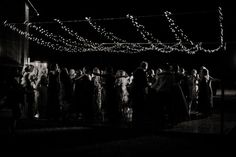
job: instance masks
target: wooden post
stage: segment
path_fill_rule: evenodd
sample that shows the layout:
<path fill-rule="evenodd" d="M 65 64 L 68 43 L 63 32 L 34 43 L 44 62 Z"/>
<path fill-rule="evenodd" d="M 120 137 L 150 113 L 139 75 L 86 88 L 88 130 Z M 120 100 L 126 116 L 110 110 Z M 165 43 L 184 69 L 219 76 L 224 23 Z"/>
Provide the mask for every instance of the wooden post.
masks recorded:
<path fill-rule="evenodd" d="M 26 64 L 29 56 L 29 40 L 26 38 L 24 38 L 24 48 L 22 56 L 22 64 Z M 28 22 L 29 22 L 29 7 L 27 3 L 25 1 L 25 21 Z M 29 27 L 27 24 L 25 29 L 28 34 L 29 32 Z"/>

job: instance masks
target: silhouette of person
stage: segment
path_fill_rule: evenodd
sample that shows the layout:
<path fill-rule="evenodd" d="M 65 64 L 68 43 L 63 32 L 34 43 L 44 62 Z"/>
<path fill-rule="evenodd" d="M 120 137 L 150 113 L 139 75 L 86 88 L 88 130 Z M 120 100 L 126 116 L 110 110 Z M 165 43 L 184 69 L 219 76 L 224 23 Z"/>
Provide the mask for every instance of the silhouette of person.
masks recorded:
<path fill-rule="evenodd" d="M 132 118 L 133 124 L 139 126 L 143 124 L 144 123 L 145 115 L 145 109 L 146 97 L 147 95 L 146 90 L 148 86 L 148 84 L 146 72 L 148 68 L 148 64 L 146 61 L 142 61 L 140 64 L 140 66 L 134 71 L 133 75 L 133 79 L 131 87 L 131 91 L 130 95 L 132 100 L 132 104 L 133 114 Z"/>
<path fill-rule="evenodd" d="M 201 70 L 199 84 L 199 95 L 198 93 L 199 99 L 198 97 L 199 102 L 198 107 L 198 111 L 204 115 L 202 116 L 209 116 L 211 114 L 213 107 L 213 96 L 212 87 L 211 85 L 212 79 L 210 78 L 209 71 L 207 68 L 202 68 Z"/>
<path fill-rule="evenodd" d="M 83 70 L 83 75 L 77 79 L 76 78 L 75 87 L 75 91 L 74 95 L 75 99 L 75 106 L 76 114 L 81 114 L 84 121 L 91 122 L 93 119 L 93 99 L 94 85 L 91 79 L 92 79 L 90 73 L 91 73 L 87 67 L 84 67 Z"/>
<path fill-rule="evenodd" d="M 50 67 L 48 75 L 48 81 L 49 79 L 48 88 L 48 101 L 47 116 L 52 119 L 57 120 L 59 119 L 60 115 L 60 92 L 61 88 L 60 77 L 60 70 L 58 64 L 52 64 Z"/>
<path fill-rule="evenodd" d="M 8 88 L 6 98 L 6 105 L 11 109 L 12 113 L 12 115 L 10 127 L 10 132 L 13 132 L 16 126 L 16 122 L 18 121 L 22 114 L 21 109 L 21 105 L 24 105 L 24 90 L 19 81 L 20 73 L 18 68 L 13 68 L 15 69 L 12 69 L 8 78 L 7 83 Z"/>

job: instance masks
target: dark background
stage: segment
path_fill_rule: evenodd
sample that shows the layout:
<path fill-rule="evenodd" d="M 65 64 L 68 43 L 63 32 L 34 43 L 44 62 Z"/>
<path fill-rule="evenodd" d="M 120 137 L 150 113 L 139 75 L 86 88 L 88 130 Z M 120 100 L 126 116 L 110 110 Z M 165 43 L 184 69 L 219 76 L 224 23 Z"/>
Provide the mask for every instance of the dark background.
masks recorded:
<path fill-rule="evenodd" d="M 80 68 L 86 65 L 103 67 L 111 64 L 116 69 L 124 69 L 130 72 L 136 68 L 141 60 L 145 60 L 149 62 L 151 68 L 159 67 L 162 63 L 169 62 L 185 67 L 188 71 L 194 68 L 198 69 L 202 64 L 208 67 L 212 76 L 225 80 L 228 87 L 236 87 L 235 81 L 236 59 L 235 50 L 236 52 L 235 42 L 236 28 L 234 20 L 236 11 L 233 4 L 225 1 L 206 1 L 201 0 L 191 1 L 172 1 L 168 0 L 162 1 L 156 0 L 134 1 L 126 1 L 122 0 L 116 1 L 94 1 L 90 0 L 82 1 L 75 1 L 69 0 L 63 1 L 49 0 L 30 0 L 39 13 L 38 17 L 32 7 L 30 10 L 30 21 L 40 23 L 42 27 L 46 28 L 54 33 L 62 34 L 63 32 L 53 21 L 54 17 L 63 21 L 74 20 L 84 20 L 85 17 L 90 17 L 93 19 L 116 18 L 124 17 L 128 14 L 138 17 L 139 23 L 144 25 L 146 29 L 163 42 L 171 43 L 176 40 L 168 27 L 167 19 L 163 16 L 164 11 L 168 10 L 174 14 L 174 18 L 176 22 L 193 41 L 203 42 L 206 47 L 218 47 L 220 34 L 217 11 L 219 6 L 223 8 L 224 21 L 223 19 L 224 33 L 224 40 L 227 45 L 227 49 L 211 54 L 202 52 L 198 52 L 194 55 L 190 55 L 185 53 L 174 52 L 167 54 L 156 52 L 144 52 L 136 54 L 127 54 L 102 52 L 72 53 L 54 51 L 46 47 L 41 46 L 31 42 L 29 51 L 31 60 L 36 60 L 52 62 L 58 62 L 69 67 L 76 67 Z M 125 19 L 120 19 L 116 20 L 107 20 L 97 21 L 98 25 L 104 26 L 107 30 L 112 32 L 121 38 L 133 42 L 143 42 L 141 37 L 132 26 L 129 20 Z M 3 0 L 1 7 L 1 22 L 6 21 L 21 24 L 24 22 L 24 0 Z M 64 23 L 82 36 L 94 41 L 98 41 L 108 42 L 93 30 L 90 27 L 87 22 L 81 22 L 77 23 Z"/>

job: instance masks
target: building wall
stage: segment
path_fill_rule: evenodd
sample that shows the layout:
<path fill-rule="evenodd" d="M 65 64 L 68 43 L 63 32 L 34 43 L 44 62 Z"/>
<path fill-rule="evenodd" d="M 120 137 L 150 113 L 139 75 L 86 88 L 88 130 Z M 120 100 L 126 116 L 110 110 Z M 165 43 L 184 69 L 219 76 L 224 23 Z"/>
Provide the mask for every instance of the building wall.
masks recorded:
<path fill-rule="evenodd" d="M 4 22 L 6 21 L 9 23 L 15 23 L 17 27 L 23 30 L 27 29 L 21 24 L 24 22 L 26 13 L 25 10 L 25 2 L 22 0 L 17 1 L 11 0 L 3 0 L 3 1 L 0 5 L 1 12 L 0 23 L 0 57 L 9 57 L 14 60 L 21 64 L 25 63 L 24 62 L 24 57 L 23 59 L 24 52 L 26 49 L 24 45 L 25 43 L 25 39 L 21 36 L 9 29 L 4 26 Z"/>
<path fill-rule="evenodd" d="M 0 32 L 0 57 L 4 57 L 6 56 L 11 58 L 21 64 L 23 64 L 23 57 L 22 55 L 24 51 L 24 39 L 17 34 L 11 31 L 1 27 Z"/>

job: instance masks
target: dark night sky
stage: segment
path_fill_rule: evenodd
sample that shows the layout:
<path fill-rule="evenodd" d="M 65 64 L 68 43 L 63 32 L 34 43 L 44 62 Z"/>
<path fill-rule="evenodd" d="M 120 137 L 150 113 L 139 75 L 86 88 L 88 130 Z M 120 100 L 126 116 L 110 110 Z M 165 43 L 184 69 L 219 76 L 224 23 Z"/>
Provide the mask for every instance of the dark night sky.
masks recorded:
<path fill-rule="evenodd" d="M 175 16 L 177 24 L 189 35 L 196 41 L 211 42 L 217 41 L 219 31 L 217 29 L 217 7 L 222 5 L 224 16 L 225 40 L 232 42 L 236 34 L 234 30 L 235 24 L 232 20 L 236 12 L 232 4 L 221 1 L 205 0 L 180 0 L 176 1 L 166 0 L 142 0 L 138 1 L 122 0 L 97 0 L 99 1 L 89 0 L 78 1 L 74 0 L 64 0 L 60 1 L 56 0 L 30 0 L 41 16 L 37 16 L 33 8 L 30 8 L 30 21 L 38 22 L 45 21 L 51 21 L 55 18 L 62 20 L 84 20 L 84 18 L 88 16 L 93 19 L 108 18 L 115 18 L 124 17 L 128 14 L 136 16 L 154 16 L 147 18 L 139 18 L 140 22 L 145 25 L 146 28 L 155 35 L 162 40 L 167 40 L 168 41 L 173 38 L 168 27 L 167 20 L 162 16 L 163 12 L 167 10 L 172 12 Z M 3 0 L 3 5 L 1 5 L 1 20 L 6 20 L 14 22 L 22 22 L 24 19 L 24 1 L 28 0 Z M 126 27 L 131 31 L 128 27 L 129 27 L 127 20 L 119 21 L 106 21 L 98 24 L 104 24 L 104 26 L 112 31 L 120 33 L 123 38 L 128 38 L 134 34 L 127 34 L 125 27 Z"/>
<path fill-rule="evenodd" d="M 219 34 L 217 14 L 217 7 L 222 6 L 224 17 L 224 36 L 227 43 L 227 52 L 210 55 L 199 55 L 191 56 L 182 54 L 176 55 L 153 54 L 127 55 L 103 55 L 93 54 L 73 55 L 69 56 L 66 54 L 55 52 L 37 45 L 31 43 L 30 51 L 34 51 L 34 55 L 31 54 L 33 58 L 49 59 L 60 60 L 71 64 L 81 62 L 85 64 L 87 59 L 90 63 L 95 63 L 109 62 L 113 63 L 114 59 L 122 60 L 123 66 L 126 66 L 132 62 L 131 69 L 136 66 L 141 59 L 145 59 L 152 63 L 170 61 L 180 63 L 186 66 L 195 64 L 197 66 L 203 64 L 209 65 L 217 75 L 221 75 L 222 72 L 224 77 L 229 77 L 236 78 L 231 76 L 236 69 L 236 57 L 235 53 L 236 49 L 235 43 L 236 31 L 235 32 L 236 25 L 234 21 L 236 13 L 233 5 L 226 1 L 190 0 L 171 1 L 169 0 L 140 0 L 142 1 L 114 0 L 102 0 L 98 1 L 86 0 L 80 1 L 64 0 L 60 1 L 56 0 L 30 0 L 41 16 L 36 16 L 36 14 L 31 7 L 30 17 L 30 21 L 35 22 L 40 22 L 51 21 L 55 18 L 63 20 L 84 20 L 85 17 L 88 16 L 94 19 L 107 18 L 115 18 L 124 17 L 128 14 L 136 16 L 148 16 L 152 15 L 154 17 L 148 18 L 139 18 L 140 22 L 156 37 L 164 42 L 172 42 L 174 38 L 169 29 L 166 20 L 162 15 L 164 11 L 168 10 L 175 14 L 176 23 L 195 41 L 210 42 L 219 42 Z M 23 0 L 3 0 L 1 7 L 1 21 L 7 20 L 11 22 L 18 22 L 22 23 L 24 19 L 24 9 Z M 132 41 L 138 41 L 141 39 L 128 23 L 127 21 L 121 20 L 119 21 L 106 21 L 102 23 L 98 23 L 123 38 Z M 87 26 L 82 22 L 77 32 L 84 33 L 83 35 L 89 35 L 86 30 Z M 61 29 L 56 29 L 53 24 L 48 24 L 47 27 L 56 32 L 60 33 Z M 91 33 L 90 38 L 96 40 L 100 39 L 96 33 Z"/>

